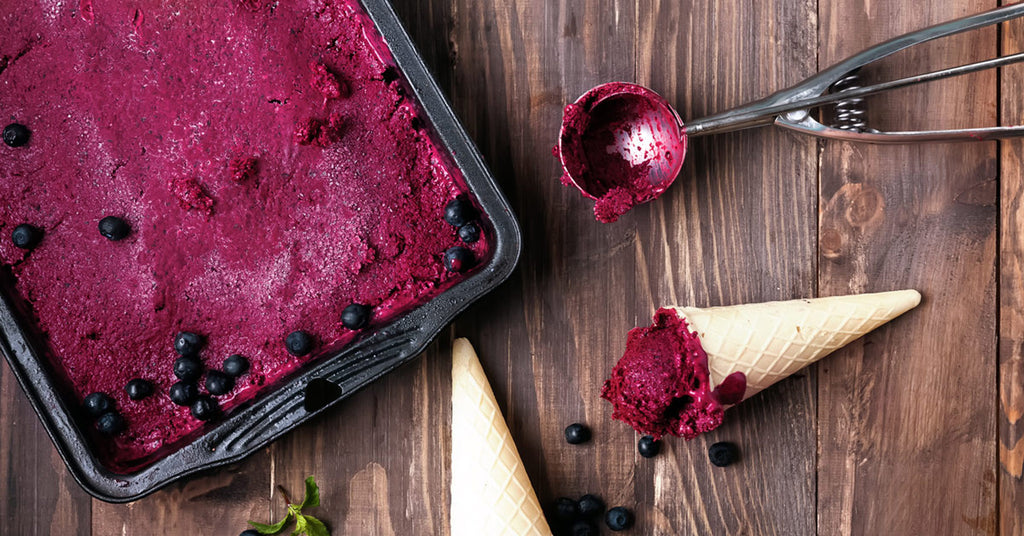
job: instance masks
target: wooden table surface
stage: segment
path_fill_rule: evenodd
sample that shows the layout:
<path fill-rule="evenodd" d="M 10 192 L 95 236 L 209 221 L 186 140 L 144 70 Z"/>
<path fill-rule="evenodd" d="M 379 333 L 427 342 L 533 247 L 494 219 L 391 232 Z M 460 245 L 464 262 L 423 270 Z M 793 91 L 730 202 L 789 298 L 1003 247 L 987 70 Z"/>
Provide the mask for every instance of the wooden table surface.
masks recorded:
<path fill-rule="evenodd" d="M 1021 142 L 885 147 L 824 142 L 769 128 L 693 140 L 685 169 L 670 192 L 608 226 L 593 221 L 590 203 L 558 183 L 559 168 L 551 153 L 564 105 L 592 86 L 610 80 L 637 81 L 662 93 L 687 117 L 697 117 L 749 101 L 801 80 L 849 54 L 894 35 L 997 6 L 995 0 L 778 0 L 738 1 L 690 0 L 394 0 L 398 11 L 521 219 L 525 242 L 521 265 L 508 283 L 469 310 L 418 359 L 242 463 L 188 479 L 131 505 L 111 505 L 90 499 L 72 480 L 6 366 L 0 368 L 0 534 L 149 535 L 238 534 L 249 518 L 268 522 L 285 510 L 272 488 L 280 483 L 299 496 L 303 477 L 316 475 L 324 504 L 316 512 L 340 535 L 434 535 L 448 532 L 450 345 L 454 336 L 468 336 L 476 346 L 542 501 L 591 492 L 637 511 L 638 524 L 631 535 L 1024 534 L 1024 283 L 1024 166 Z M 668 440 L 659 458 L 639 458 L 632 430 L 610 418 L 610 405 L 599 398 L 599 387 L 622 352 L 628 328 L 648 324 L 656 306 L 670 304 L 716 305 L 916 287 L 925 297 L 921 307 L 729 412 L 723 427 L 694 441 Z M 870 123 L 877 128 L 978 126 L 1024 122 L 1020 88 L 1024 70 L 1006 68 L 868 100 Z M 890 77 L 1018 51 L 1024 44 L 1024 24 L 1010 24 L 938 42 L 898 56 L 864 75 L 866 79 Z M 707 447 L 723 439 L 740 444 L 743 462 L 724 470 L 709 465 Z M 576 448 L 563 441 L 563 427 L 575 421 L 590 423 L 595 440 Z"/>

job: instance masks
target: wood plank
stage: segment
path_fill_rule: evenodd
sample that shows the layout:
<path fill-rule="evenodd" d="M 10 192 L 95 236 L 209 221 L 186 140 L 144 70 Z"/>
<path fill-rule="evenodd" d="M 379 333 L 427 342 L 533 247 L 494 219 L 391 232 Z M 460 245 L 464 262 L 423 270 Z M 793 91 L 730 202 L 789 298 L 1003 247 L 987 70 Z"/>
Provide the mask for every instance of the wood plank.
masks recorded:
<path fill-rule="evenodd" d="M 1001 234 L 1000 238 L 999 389 L 999 472 L 1000 534 L 1010 536 L 1024 533 L 1024 520 L 1019 506 L 1024 500 L 1024 423 L 1021 419 L 1024 414 L 1024 203 L 1021 198 L 1024 193 L 1024 141 L 1012 140 L 1001 143 Z M 1014 66 L 1003 70 L 1001 81 L 1001 124 L 1010 125 L 1024 124 L 1024 105 L 1021 101 L 1019 88 L 1024 76 L 1024 66 Z M 1024 21 L 1019 20 L 1005 24 L 1003 32 L 1002 55 L 1024 51 Z"/>
<path fill-rule="evenodd" d="M 4 431 L 0 436 L 0 519 L 4 523 L 2 532 L 21 535 L 52 534 L 90 534 L 90 498 L 78 485 L 68 471 L 5 361 L 0 367 L 0 430 Z"/>
<path fill-rule="evenodd" d="M 995 143 L 888 147 L 826 143 L 821 159 L 819 288 L 822 295 L 907 288 L 919 288 L 926 298 L 920 307 L 823 361 L 819 369 L 819 417 L 818 534 L 995 534 L 997 519 L 995 460 L 995 295 L 997 162 Z M 902 33 L 992 7 L 992 1 L 964 0 L 927 4 L 885 0 L 868 4 L 847 0 L 821 3 L 820 59 L 824 67 L 867 46 Z M 868 101 L 869 124 L 877 129 L 993 125 L 996 121 L 996 76 L 988 72 L 894 93 Z M 996 31 L 991 29 L 936 42 L 899 55 L 864 76 L 869 82 L 990 57 L 996 53 Z"/>
<path fill-rule="evenodd" d="M 456 19 L 454 38 L 458 50 L 452 100 L 519 216 L 525 238 L 521 265 L 511 281 L 457 324 L 457 331 L 474 342 L 542 503 L 549 504 L 558 497 L 597 493 L 611 505 L 636 506 L 634 438 L 620 424 L 610 421 L 608 404 L 599 398 L 600 388 L 621 348 L 621 338 L 636 319 L 630 296 L 641 260 L 636 257 L 637 235 L 635 223 L 625 222 L 606 227 L 594 221 L 591 202 L 559 184 L 560 166 L 550 155 L 557 138 L 563 107 L 598 82 L 634 79 L 638 4 L 634 1 L 552 2 L 541 0 L 504 0 L 494 3 L 454 0 Z M 595 438 L 586 445 L 570 446 L 564 440 L 564 428 L 575 421 L 590 424 Z M 651 533 L 651 514 L 639 510 L 637 534 Z"/>
<path fill-rule="evenodd" d="M 816 142 L 770 128 L 743 132 L 693 139 L 687 163 L 677 183 L 661 200 L 640 209 L 625 223 L 637 226 L 636 252 L 639 268 L 627 299 L 634 323 L 613 325 L 616 335 L 603 366 L 605 374 L 624 345 L 625 328 L 648 323 L 654 307 L 669 304 L 719 305 L 813 296 L 815 289 Z M 670 441 L 670 453 L 653 463 L 640 460 L 635 469 L 636 501 L 647 523 L 639 533 L 672 534 L 813 534 L 815 519 L 815 425 L 814 372 L 790 379 L 730 411 L 722 428 L 692 442 Z M 709 1 L 676 2 L 651 0 L 640 2 L 638 79 L 675 102 L 683 118 L 700 117 L 754 100 L 799 81 L 816 72 L 816 4 L 812 1 L 715 2 Z M 708 464 L 707 447 L 717 441 L 736 441 L 745 457 L 742 463 L 724 470 Z M 633 439 L 629 430 L 617 425 L 615 434 Z M 623 449 L 620 456 L 634 458 L 635 449 Z"/>

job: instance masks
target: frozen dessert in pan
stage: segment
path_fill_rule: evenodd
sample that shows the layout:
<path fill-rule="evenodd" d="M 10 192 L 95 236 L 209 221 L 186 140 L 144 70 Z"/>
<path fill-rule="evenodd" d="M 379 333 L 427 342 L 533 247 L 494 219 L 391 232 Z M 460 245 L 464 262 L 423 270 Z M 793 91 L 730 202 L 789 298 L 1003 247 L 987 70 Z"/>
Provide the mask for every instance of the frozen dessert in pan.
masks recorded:
<path fill-rule="evenodd" d="M 202 426 L 286 379 L 303 365 L 356 339 L 435 297 L 487 260 L 492 231 L 393 59 L 387 46 L 358 0 L 269 1 L 29 0 L 0 3 L 0 24 L 7 30 L 0 46 L 0 126 L 5 132 L 0 158 L 0 284 L 31 326 L 71 407 L 108 468 L 128 472 L 190 439 Z"/>

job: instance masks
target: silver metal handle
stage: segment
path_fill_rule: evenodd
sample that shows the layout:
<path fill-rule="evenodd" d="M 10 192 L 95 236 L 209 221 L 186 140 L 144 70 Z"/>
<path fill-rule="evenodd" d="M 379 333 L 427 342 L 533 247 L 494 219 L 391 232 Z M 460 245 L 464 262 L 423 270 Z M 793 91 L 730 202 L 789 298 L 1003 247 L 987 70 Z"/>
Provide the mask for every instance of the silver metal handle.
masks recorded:
<path fill-rule="evenodd" d="M 881 133 L 877 132 L 855 132 L 828 127 L 813 119 L 809 112 L 809 108 L 898 88 L 1024 61 L 1024 53 L 984 61 L 834 94 L 824 94 L 832 85 L 849 73 L 900 51 L 928 41 L 969 31 L 1024 16 L 1024 3 L 1018 3 L 941 24 L 900 36 L 865 50 L 840 62 L 795 86 L 778 92 L 756 102 L 688 123 L 685 128 L 689 137 L 732 131 L 773 124 L 796 131 L 825 138 L 873 143 L 905 143 L 931 141 L 970 141 L 1024 136 L 1024 126 L 947 130 Z"/>

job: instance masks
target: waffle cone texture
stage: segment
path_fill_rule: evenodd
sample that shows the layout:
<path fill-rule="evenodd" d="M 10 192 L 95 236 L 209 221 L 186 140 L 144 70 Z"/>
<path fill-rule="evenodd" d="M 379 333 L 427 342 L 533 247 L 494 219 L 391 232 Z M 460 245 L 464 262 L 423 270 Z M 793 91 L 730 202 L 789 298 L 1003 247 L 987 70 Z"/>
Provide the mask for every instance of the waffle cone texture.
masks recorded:
<path fill-rule="evenodd" d="M 747 383 L 743 399 L 748 398 L 915 307 L 920 303 L 921 296 L 915 289 L 880 293 L 761 303 L 709 308 L 671 307 L 698 336 L 707 355 L 712 388 L 717 387 L 730 373 L 741 372 L 745 374 Z"/>
<path fill-rule="evenodd" d="M 465 339 L 457 339 L 453 346 L 452 387 L 451 536 L 551 536 L 551 532 L 510 433 L 472 345 Z"/>

